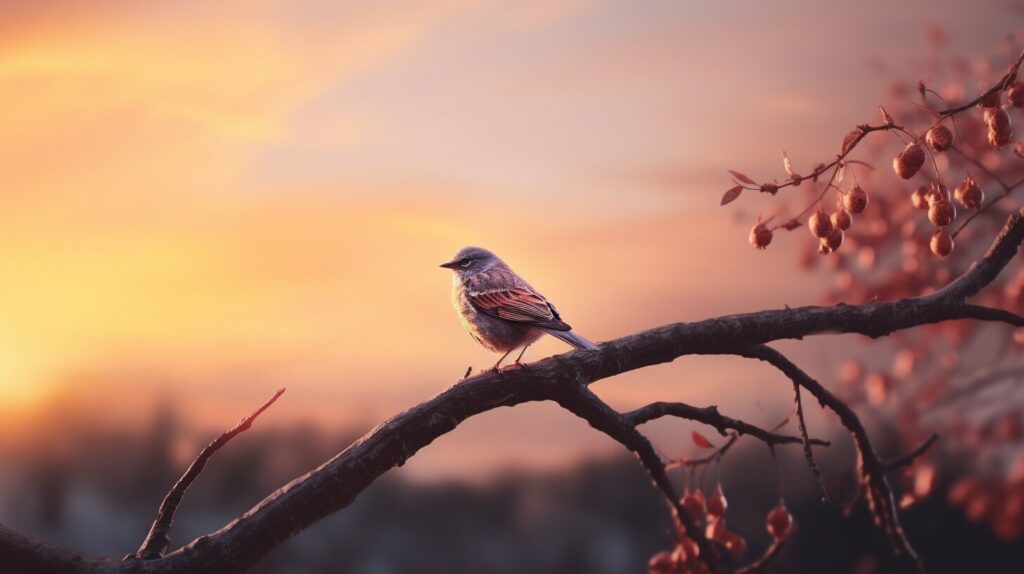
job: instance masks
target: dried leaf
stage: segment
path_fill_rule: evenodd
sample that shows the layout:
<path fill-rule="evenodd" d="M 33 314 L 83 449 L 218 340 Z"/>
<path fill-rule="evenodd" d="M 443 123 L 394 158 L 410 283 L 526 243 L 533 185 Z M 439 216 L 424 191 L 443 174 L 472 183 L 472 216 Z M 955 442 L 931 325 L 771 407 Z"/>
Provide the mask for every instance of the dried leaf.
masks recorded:
<path fill-rule="evenodd" d="M 700 448 L 707 449 L 711 449 L 715 446 L 704 436 L 700 433 L 696 431 L 692 431 L 692 439 L 695 445 Z"/>
<path fill-rule="evenodd" d="M 836 171 L 835 175 L 833 179 L 833 185 L 839 185 L 843 180 L 845 173 L 845 163 L 840 163 Z"/>
<path fill-rule="evenodd" d="M 793 170 L 791 162 L 785 150 L 783 150 L 782 153 L 784 168 L 786 172 L 789 176 L 793 177 L 795 174 Z"/>
<path fill-rule="evenodd" d="M 861 136 L 863 132 L 860 127 L 850 132 L 845 136 L 843 140 L 841 153 L 844 155 L 847 154 L 854 144 Z"/>
<path fill-rule="evenodd" d="M 720 205 L 725 205 L 737 199 L 740 195 L 744 187 L 737 185 L 724 192 L 726 193 L 722 196 Z"/>
<path fill-rule="evenodd" d="M 731 175 L 741 182 L 752 185 L 757 185 L 757 183 L 753 180 L 744 174 L 737 171 L 732 170 L 728 170 Z"/>
<path fill-rule="evenodd" d="M 883 118 L 883 122 L 888 125 L 891 125 L 895 123 L 893 119 L 884 107 L 880 105 L 879 108 Z"/>
<path fill-rule="evenodd" d="M 802 226 L 802 223 L 796 219 L 792 219 L 779 226 L 783 229 L 787 231 L 791 231 L 798 228 Z"/>

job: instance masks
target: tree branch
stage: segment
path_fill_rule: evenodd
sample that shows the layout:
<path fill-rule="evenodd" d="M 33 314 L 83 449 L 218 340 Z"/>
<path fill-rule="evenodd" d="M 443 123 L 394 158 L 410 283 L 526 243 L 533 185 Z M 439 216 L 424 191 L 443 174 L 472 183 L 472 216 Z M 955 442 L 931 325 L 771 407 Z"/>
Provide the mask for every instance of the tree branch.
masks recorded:
<path fill-rule="evenodd" d="M 933 433 L 923 442 L 911 451 L 904 455 L 886 462 L 883 464 L 887 470 L 891 470 L 911 465 L 915 460 L 929 450 L 937 441 L 939 437 L 938 433 Z"/>
<path fill-rule="evenodd" d="M 558 399 L 559 405 L 587 421 L 594 428 L 616 440 L 636 455 L 658 489 L 663 495 L 672 510 L 675 519 L 681 527 L 686 536 L 695 541 L 700 551 L 700 558 L 714 571 L 720 571 L 716 553 L 694 517 L 681 505 L 679 495 L 667 477 L 665 465 L 648 439 L 638 431 L 628 417 L 620 414 L 602 401 L 586 387 L 586 383 L 581 383 L 576 393 L 567 393 Z"/>
<path fill-rule="evenodd" d="M 176 510 L 186 491 L 203 470 L 208 460 L 222 447 L 234 437 L 249 429 L 256 418 L 272 405 L 287 390 L 281 387 L 273 395 L 254 411 L 242 419 L 233 427 L 223 433 L 205 447 L 167 494 L 161 504 L 156 517 L 146 538 L 137 553 L 128 557 L 151 559 L 159 558 L 169 543 L 169 533 Z"/>
<path fill-rule="evenodd" d="M 1024 52 L 1023 50 L 1006 73 L 1001 77 L 999 81 L 974 99 L 966 102 L 958 106 L 948 108 L 937 112 L 940 118 L 948 117 L 971 108 L 979 103 L 987 97 L 995 93 L 1003 90 L 1016 78 L 1018 70 L 1024 61 Z"/>
<path fill-rule="evenodd" d="M 895 499 L 885 474 L 887 466 L 880 458 L 859 418 L 849 405 L 839 399 L 818 382 L 779 352 L 769 347 L 761 345 L 737 354 L 767 362 L 780 370 L 796 384 L 808 390 L 822 405 L 836 413 L 842 423 L 852 434 L 858 453 L 858 474 L 876 523 L 887 535 L 896 551 L 906 555 L 915 564 L 917 571 L 923 573 L 924 567 L 905 534 L 899 521 Z"/>
<path fill-rule="evenodd" d="M 801 443 L 802 438 L 776 434 L 740 420 L 734 419 L 720 414 L 716 406 L 702 407 L 697 407 L 677 402 L 655 402 L 633 411 L 622 414 L 631 425 L 636 426 L 666 416 L 672 416 L 696 421 L 714 427 L 723 437 L 727 430 L 735 430 L 741 435 L 749 435 L 759 439 L 768 444 L 778 444 Z M 818 446 L 829 446 L 830 442 L 819 439 L 809 439 L 810 444 Z"/>

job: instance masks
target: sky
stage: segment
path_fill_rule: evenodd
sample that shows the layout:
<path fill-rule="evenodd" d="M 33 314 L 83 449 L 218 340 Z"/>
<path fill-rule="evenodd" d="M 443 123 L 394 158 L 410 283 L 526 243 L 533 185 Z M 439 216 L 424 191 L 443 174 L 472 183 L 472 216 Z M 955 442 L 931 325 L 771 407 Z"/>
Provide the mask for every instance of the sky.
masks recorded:
<path fill-rule="evenodd" d="M 483 369 L 496 359 L 463 332 L 450 305 L 450 274 L 436 266 L 467 244 L 491 248 L 558 305 L 567 321 L 591 340 L 606 340 L 665 323 L 766 308 L 814 303 L 830 278 L 797 271 L 793 238 L 779 238 L 777 248 L 758 253 L 746 243 L 746 230 L 768 201 L 745 196 L 736 210 L 717 207 L 732 168 L 762 179 L 781 176 L 781 148 L 804 170 L 828 156 L 852 125 L 874 118 L 876 103 L 893 77 L 920 67 L 932 54 L 924 30 L 939 25 L 949 34 L 949 50 L 970 55 L 997 53 L 1022 19 L 1018 9 L 1003 1 L 967 11 L 963 2 L 811 2 L 545 1 L 330 2 L 261 0 L 242 2 L 0 2 L 0 413 L 10 426 L 43 415 L 56 397 L 70 396 L 129 422 L 157 397 L 172 397 L 194 425 L 226 427 L 281 385 L 290 390 L 261 425 L 309 421 L 332 427 L 369 427 L 455 383 L 469 365 Z M 423 477 L 469 476 L 510 465 L 546 467 L 612 446 L 553 406 L 531 405 L 476 418 L 414 459 L 407 472 Z M 691 358 L 597 384 L 598 393 L 623 409 L 659 399 L 709 404 L 764 423 L 788 409 L 789 395 L 774 375 L 733 360 Z M 840 352 L 836 345 L 813 342 L 798 350 L 823 374 Z M 567 350 L 547 339 L 530 350 L 532 360 Z"/>

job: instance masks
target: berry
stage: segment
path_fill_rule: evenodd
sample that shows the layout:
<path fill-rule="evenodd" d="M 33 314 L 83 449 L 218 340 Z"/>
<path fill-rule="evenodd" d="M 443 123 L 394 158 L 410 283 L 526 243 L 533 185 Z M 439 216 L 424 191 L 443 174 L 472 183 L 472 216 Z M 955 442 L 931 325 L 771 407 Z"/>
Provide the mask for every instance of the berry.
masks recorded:
<path fill-rule="evenodd" d="M 952 132 L 944 125 L 940 124 L 936 124 L 929 129 L 925 135 L 925 141 L 934 151 L 939 152 L 946 151 L 952 144 Z"/>
<path fill-rule="evenodd" d="M 1007 91 L 1007 100 L 1010 105 L 1017 108 L 1024 108 L 1024 83 L 1015 80 L 1010 86 Z"/>
<path fill-rule="evenodd" d="M 939 201 L 951 201 L 952 197 L 945 186 L 938 184 L 932 184 L 928 189 L 926 193 L 926 198 L 929 205 L 934 202 Z"/>
<path fill-rule="evenodd" d="M 925 160 L 925 153 L 922 147 L 916 142 L 910 142 L 893 160 L 893 167 L 896 174 L 901 178 L 907 180 L 914 176 L 920 169 L 923 165 Z"/>
<path fill-rule="evenodd" d="M 822 243 L 826 245 L 830 251 L 837 251 L 842 244 L 844 237 L 844 233 L 841 229 L 833 228 L 826 237 L 822 239 Z"/>
<path fill-rule="evenodd" d="M 946 199 L 939 199 L 932 202 L 929 207 L 928 214 L 929 219 L 935 226 L 942 227 L 948 225 L 956 218 L 956 210 L 954 205 Z"/>
<path fill-rule="evenodd" d="M 877 406 L 884 404 L 890 395 L 892 388 L 892 383 L 890 378 L 884 374 L 876 373 L 867 377 L 864 382 L 867 398 L 870 404 Z"/>
<path fill-rule="evenodd" d="M 1012 139 L 1012 129 L 1010 119 L 1006 111 L 1000 108 L 986 109 L 983 116 L 984 121 L 988 128 L 988 139 L 990 144 L 993 148 L 998 149 L 1009 143 Z"/>
<path fill-rule="evenodd" d="M 850 214 L 857 214 L 863 212 L 868 203 L 868 197 L 865 191 L 858 185 L 854 185 L 852 189 L 843 196 L 843 206 Z"/>
<path fill-rule="evenodd" d="M 709 539 L 721 542 L 723 537 L 727 534 L 728 531 L 723 520 L 715 519 L 708 523 L 705 529 L 705 536 Z"/>
<path fill-rule="evenodd" d="M 830 218 L 833 228 L 844 230 L 848 229 L 852 223 L 852 217 L 849 212 L 844 209 L 839 209 L 831 214 Z"/>
<path fill-rule="evenodd" d="M 1012 141 L 1012 132 L 1008 130 L 1004 131 L 994 130 L 990 129 L 987 134 L 987 138 L 990 145 L 993 149 L 1000 149 Z"/>
<path fill-rule="evenodd" d="M 771 243 L 773 236 L 773 232 L 763 223 L 757 223 L 750 231 L 748 239 L 751 244 L 758 249 L 763 250 Z"/>
<path fill-rule="evenodd" d="M 708 500 L 707 507 L 707 511 L 710 516 L 719 517 L 723 516 L 728 505 L 720 484 L 719 484 L 711 498 Z"/>
<path fill-rule="evenodd" d="M 696 560 L 700 554 L 700 548 L 696 542 L 690 538 L 685 536 L 680 539 L 679 544 L 676 549 L 678 556 L 677 562 L 681 562 L 687 560 Z"/>
<path fill-rule="evenodd" d="M 694 520 L 699 520 L 703 519 L 706 511 L 705 508 L 705 500 L 701 491 L 697 490 L 696 493 L 689 493 L 684 496 L 681 501 L 682 506 L 683 506 Z"/>
<path fill-rule="evenodd" d="M 991 129 L 1008 129 L 1010 126 L 1010 119 L 1006 111 L 999 108 L 993 109 L 986 109 L 983 114 L 984 123 Z"/>
<path fill-rule="evenodd" d="M 745 539 L 737 534 L 729 531 L 727 531 L 719 541 L 733 556 L 737 560 L 741 560 L 745 554 L 747 547 Z"/>
<path fill-rule="evenodd" d="M 978 209 L 984 201 L 984 192 L 969 174 L 954 190 L 954 196 L 959 203 L 966 209 Z"/>
<path fill-rule="evenodd" d="M 918 187 L 913 193 L 911 199 L 912 199 L 912 203 L 915 208 L 923 210 L 928 209 L 929 202 L 928 195 L 928 188 L 924 187 Z"/>
<path fill-rule="evenodd" d="M 942 258 L 948 257 L 954 248 L 954 243 L 951 237 L 943 229 L 938 229 L 931 238 L 930 243 L 931 251 L 936 255 Z"/>
<path fill-rule="evenodd" d="M 667 551 L 663 551 L 654 555 L 650 560 L 648 564 L 648 570 L 649 574 L 672 574 L 677 572 L 677 563 L 672 552 Z"/>
<path fill-rule="evenodd" d="M 808 221 L 808 228 L 815 237 L 822 238 L 826 237 L 832 229 L 831 219 L 820 209 L 812 214 Z"/>
<path fill-rule="evenodd" d="M 766 526 L 769 533 L 777 540 L 785 539 L 790 532 L 794 520 L 782 502 L 768 514 Z"/>

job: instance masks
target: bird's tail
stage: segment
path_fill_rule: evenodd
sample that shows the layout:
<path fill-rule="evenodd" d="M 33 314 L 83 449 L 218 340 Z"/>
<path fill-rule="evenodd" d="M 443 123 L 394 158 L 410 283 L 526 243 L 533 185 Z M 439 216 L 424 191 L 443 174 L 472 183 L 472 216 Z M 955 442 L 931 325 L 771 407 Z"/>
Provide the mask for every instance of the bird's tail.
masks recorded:
<path fill-rule="evenodd" d="M 578 349 L 587 349 L 594 350 L 599 348 L 597 346 L 585 338 L 571 331 L 566 331 L 551 329 L 543 329 L 549 334 L 561 340 Z"/>

